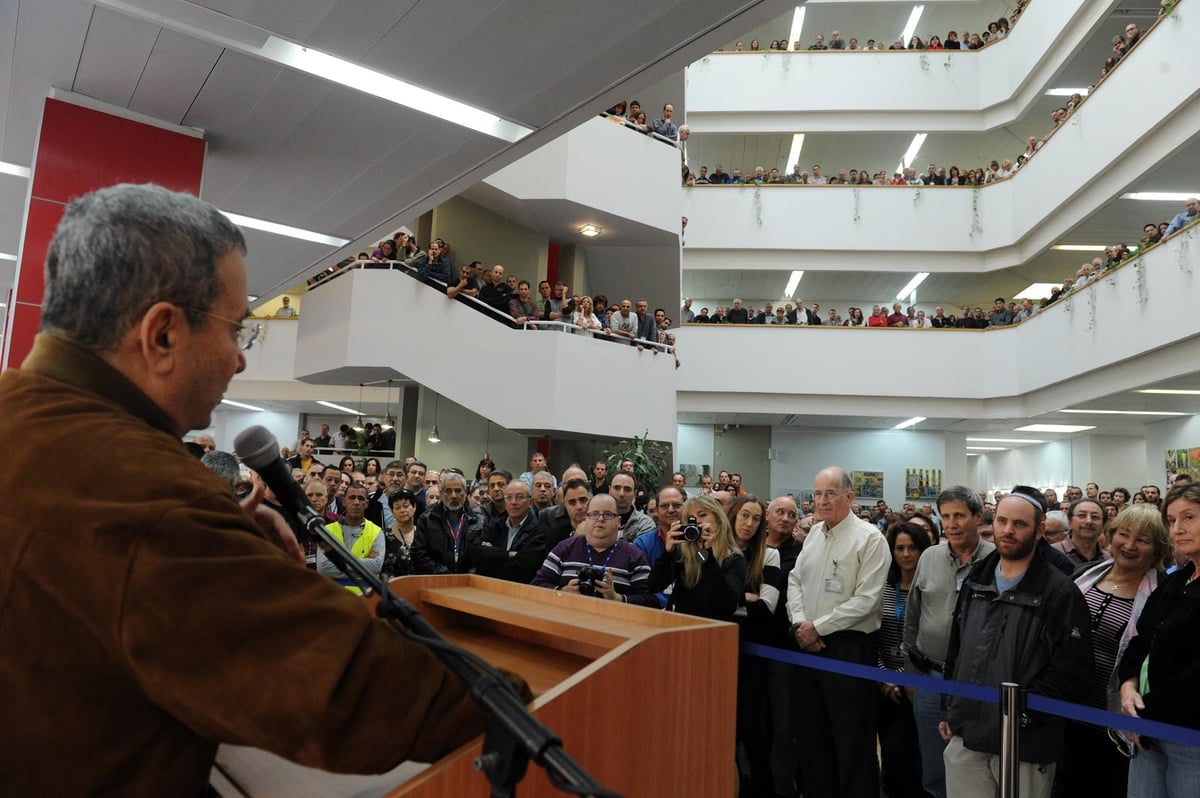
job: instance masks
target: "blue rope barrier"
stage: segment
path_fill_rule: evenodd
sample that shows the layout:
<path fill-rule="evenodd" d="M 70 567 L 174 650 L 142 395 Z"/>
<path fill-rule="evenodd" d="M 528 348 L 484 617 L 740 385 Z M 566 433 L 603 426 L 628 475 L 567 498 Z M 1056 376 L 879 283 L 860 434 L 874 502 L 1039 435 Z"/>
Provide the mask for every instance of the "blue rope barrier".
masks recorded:
<path fill-rule="evenodd" d="M 921 690 L 991 703 L 999 704 L 999 686 L 991 687 L 878 668 L 755 643 L 743 643 L 740 650 L 749 655 L 866 680 L 890 683 Z M 1029 709 L 1066 718 L 1071 720 L 1133 733 L 1160 740 L 1164 740 L 1200 749 L 1200 732 L 1156 721 L 1133 717 L 1047 697 L 1028 692 L 1027 703 Z"/>

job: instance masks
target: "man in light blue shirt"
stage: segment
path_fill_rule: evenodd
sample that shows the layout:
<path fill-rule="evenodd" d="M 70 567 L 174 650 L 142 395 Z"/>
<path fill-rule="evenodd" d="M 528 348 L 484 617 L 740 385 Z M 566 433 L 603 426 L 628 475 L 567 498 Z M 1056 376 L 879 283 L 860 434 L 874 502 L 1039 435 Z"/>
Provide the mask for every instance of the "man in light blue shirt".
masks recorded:
<path fill-rule="evenodd" d="M 1186 201 L 1186 211 L 1178 214 L 1172 219 L 1169 225 L 1163 234 L 1163 238 L 1167 237 L 1196 221 L 1200 214 L 1200 199 L 1193 197 Z"/>

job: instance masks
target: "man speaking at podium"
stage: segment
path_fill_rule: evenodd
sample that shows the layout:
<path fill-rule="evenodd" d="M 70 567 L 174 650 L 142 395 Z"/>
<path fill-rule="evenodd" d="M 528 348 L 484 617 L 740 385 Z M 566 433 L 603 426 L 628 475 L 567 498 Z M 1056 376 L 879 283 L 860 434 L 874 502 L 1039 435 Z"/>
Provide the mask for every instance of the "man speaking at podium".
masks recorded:
<path fill-rule="evenodd" d="M 483 731 L 484 717 L 460 682 L 426 649 L 403 639 L 340 586 L 305 569 L 299 546 L 278 517 L 261 507 L 262 487 L 241 507 L 229 489 L 192 457 L 179 439 L 188 430 L 205 427 L 233 375 L 244 369 L 253 331 L 241 324 L 247 313 L 243 236 L 218 210 L 194 197 L 151 186 L 122 185 L 96 191 L 69 204 L 48 250 L 41 331 L 21 369 L 0 374 L 0 440 L 22 442 L 7 449 L 0 485 L 22 498 L 23 512 L 0 527 L 0 795 L 199 796 L 206 786 L 218 742 L 259 747 L 309 766 L 344 772 L 382 772 L 407 759 L 432 761 Z M 77 481 L 68 492 L 29 480 L 55 452 L 104 467 L 104 478 Z"/>

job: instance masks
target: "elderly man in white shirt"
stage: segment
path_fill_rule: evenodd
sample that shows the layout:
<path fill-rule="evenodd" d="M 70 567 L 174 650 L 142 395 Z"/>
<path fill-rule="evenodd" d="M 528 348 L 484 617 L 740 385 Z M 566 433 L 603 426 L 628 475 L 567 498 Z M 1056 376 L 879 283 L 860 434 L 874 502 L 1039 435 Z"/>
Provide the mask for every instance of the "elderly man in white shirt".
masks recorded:
<path fill-rule="evenodd" d="M 814 511 L 821 521 L 813 526 L 788 580 L 787 607 L 793 637 L 800 649 L 814 655 L 866 665 L 877 663 L 877 632 L 881 624 L 882 591 L 891 559 L 887 542 L 876 527 L 851 513 L 854 495 L 849 475 L 837 466 L 819 471 L 814 483 Z M 816 795 L 879 796 L 876 748 L 876 692 L 875 683 L 802 667 L 797 674 L 797 702 L 807 713 L 805 721 L 797 726 L 806 793 Z"/>

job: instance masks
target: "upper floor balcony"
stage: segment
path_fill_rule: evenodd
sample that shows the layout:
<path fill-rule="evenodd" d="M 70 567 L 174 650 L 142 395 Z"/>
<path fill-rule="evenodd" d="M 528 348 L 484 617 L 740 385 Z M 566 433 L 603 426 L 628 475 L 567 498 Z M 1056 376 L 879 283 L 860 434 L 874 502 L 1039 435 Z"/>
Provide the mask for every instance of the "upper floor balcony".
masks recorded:
<path fill-rule="evenodd" d="M 687 73 L 687 122 L 696 133 L 899 131 L 985 131 L 1009 124 L 1023 116 L 1072 57 L 1090 40 L 1120 0 L 1050 0 L 1031 3 L 1005 40 L 978 51 L 935 51 L 714 53 L 691 65 Z"/>
<path fill-rule="evenodd" d="M 679 412 L 883 416 L 978 419 L 1027 418 L 1193 371 L 1200 348 L 1200 326 L 1192 304 L 1200 285 L 1197 243 L 1200 226 L 1193 226 L 1035 314 L 1032 318 L 1015 326 L 983 330 L 960 330 L 741 325 L 686 325 L 678 334 L 681 368 L 678 376 Z M 755 376 L 747 379 L 714 380 L 711 363 L 737 363 L 738 374 Z"/>
<path fill-rule="evenodd" d="M 1179 55 L 1200 48 L 1200 24 L 1186 14 L 1167 18 L 1138 46 L 1014 177 L 977 189 L 943 187 L 753 186 L 700 186 L 686 191 L 685 213 L 688 217 L 684 269 L 831 269 L 877 271 L 993 271 L 1027 262 L 1194 138 L 1200 127 L 1200 81 L 1167 78 L 1180 69 Z M 1153 102 L 1147 102 L 1146 86 L 1155 86 Z"/>
<path fill-rule="evenodd" d="M 480 304 L 465 296 L 451 301 L 434 285 L 423 284 L 404 271 L 354 268 L 326 281 L 306 296 L 296 332 L 292 378 L 318 385 L 350 385 L 390 379 L 411 380 L 507 429 L 533 435 L 616 437 L 647 434 L 658 441 L 675 439 L 675 362 L 671 354 L 555 330 L 525 329 L 495 313 L 481 312 Z"/>

